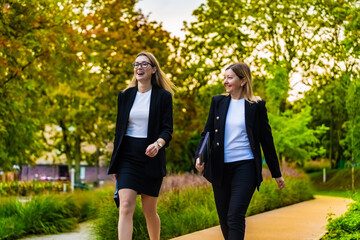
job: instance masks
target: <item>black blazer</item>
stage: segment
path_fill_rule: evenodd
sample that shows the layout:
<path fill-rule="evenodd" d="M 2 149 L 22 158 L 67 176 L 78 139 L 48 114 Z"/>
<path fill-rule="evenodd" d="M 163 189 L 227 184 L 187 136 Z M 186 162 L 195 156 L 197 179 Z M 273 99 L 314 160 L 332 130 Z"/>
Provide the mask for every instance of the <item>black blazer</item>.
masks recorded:
<path fill-rule="evenodd" d="M 281 177 L 280 169 L 271 131 L 271 128 L 268 122 L 267 111 L 265 105 L 265 101 L 261 101 L 252 103 L 245 101 L 245 121 L 246 129 L 251 148 L 255 161 L 257 176 L 257 183 L 258 189 L 263 179 L 262 176 L 262 161 L 260 145 L 261 144 L 265 157 L 266 162 L 269 168 L 273 178 Z M 198 153 L 206 132 L 210 131 L 211 141 L 211 160 L 205 163 L 204 173 L 204 177 L 213 184 L 221 186 L 223 178 L 224 160 L 224 143 L 225 125 L 227 113 L 231 97 L 230 95 L 219 95 L 213 97 L 212 100 L 208 118 L 204 130 L 201 135 L 201 139 L 195 155 L 195 160 L 198 156 Z"/>
<path fill-rule="evenodd" d="M 146 172 L 149 178 L 160 178 L 166 175 L 166 168 L 165 149 L 169 144 L 172 137 L 173 127 L 173 116 L 172 95 L 166 90 L 153 86 L 151 96 L 149 115 L 147 139 L 148 144 L 154 143 L 158 138 L 163 138 L 166 142 L 165 146 L 159 150 L 158 154 L 154 158 L 149 157 L 146 166 Z M 114 144 L 114 148 L 108 172 L 108 174 L 116 174 L 118 170 L 119 159 L 117 157 L 123 138 L 127 128 L 130 111 L 134 102 L 138 88 L 137 87 L 133 87 L 120 92 L 118 99 L 118 108 L 116 124 L 116 128 Z"/>

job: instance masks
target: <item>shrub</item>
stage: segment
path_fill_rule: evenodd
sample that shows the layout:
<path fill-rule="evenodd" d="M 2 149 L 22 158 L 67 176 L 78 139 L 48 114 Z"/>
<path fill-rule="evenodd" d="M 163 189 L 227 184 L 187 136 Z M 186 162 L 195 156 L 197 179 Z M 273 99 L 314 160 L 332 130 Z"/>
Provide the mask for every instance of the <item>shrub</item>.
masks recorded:
<path fill-rule="evenodd" d="M 77 223 L 89 219 L 95 218 L 97 213 L 97 209 L 102 206 L 101 200 L 102 201 L 104 194 L 104 190 L 98 190 L 100 191 L 86 192 L 79 191 L 72 194 L 57 195 L 53 194 L 36 196 L 24 203 L 22 203 L 14 197 L 10 197 L 0 200 L 0 239 L 15 239 L 28 234 L 49 234 L 69 231 L 76 227 Z"/>
<path fill-rule="evenodd" d="M 167 239 L 199 230 L 214 226 L 219 224 L 213 194 L 211 186 L 203 186 L 183 188 L 177 188 L 165 192 L 160 195 L 158 205 L 158 211 L 161 221 L 161 239 Z M 275 181 L 269 179 L 264 181 L 260 188 L 260 192 L 255 192 L 248 211 L 248 215 L 251 215 L 313 198 L 309 182 L 305 179 L 297 179 L 288 177 L 286 181 L 287 186 L 281 191 L 277 189 L 277 185 Z M 116 239 L 117 235 L 118 211 L 111 197 L 104 202 L 104 207 L 100 209 L 99 218 L 96 224 L 95 229 L 98 239 Z M 134 226 L 133 239 L 149 239 L 147 232 L 145 219 L 141 210 L 141 201 L 138 197 L 134 217 Z"/>
<path fill-rule="evenodd" d="M 303 179 L 292 178 L 288 177 L 286 180 L 286 187 L 280 191 L 278 190 L 276 182 L 273 180 L 266 180 L 261 184 L 260 191 L 255 191 L 254 195 L 250 203 L 247 213 L 248 216 L 274 209 L 289 205 L 308 200 L 313 198 L 313 191 L 310 186 L 310 184 L 307 180 Z"/>
<path fill-rule="evenodd" d="M 58 193 L 63 192 L 63 185 L 65 184 L 67 187 L 67 189 L 71 189 L 69 187 L 69 182 L 60 182 L 38 181 L 13 181 L 11 182 L 0 182 L 0 196 L 25 196 L 41 194 L 48 193 Z"/>
<path fill-rule="evenodd" d="M 23 219 L 25 223 L 25 228 L 27 233 L 34 234 L 42 234 L 57 233 L 72 230 L 76 226 L 79 206 L 68 196 L 64 197 L 52 195 L 48 195 L 46 196 L 36 197 L 27 203 L 26 204 L 23 213 Z M 31 221 L 26 220 L 31 218 Z"/>
<path fill-rule="evenodd" d="M 346 213 L 338 218 L 334 219 L 329 219 L 329 223 L 327 227 L 328 233 L 321 238 L 321 240 L 339 239 L 344 240 L 360 239 L 360 193 L 354 196 L 355 201 Z"/>
<path fill-rule="evenodd" d="M 314 172 L 321 171 L 324 169 L 322 168 L 330 169 L 331 167 L 331 165 L 330 160 L 324 159 L 320 159 L 322 160 L 316 160 L 306 161 L 304 164 L 303 169 L 306 173 L 310 173 Z"/>
<path fill-rule="evenodd" d="M 209 187 L 195 187 L 197 188 L 175 189 L 163 193 L 159 199 L 158 208 L 158 212 L 161 219 L 161 239 L 168 239 L 172 237 L 181 235 L 211 226 L 218 225 L 218 220 L 211 188 Z M 99 239 L 106 239 L 111 240 L 116 238 L 117 234 L 118 210 L 110 197 L 108 201 L 104 202 L 104 207 L 100 212 L 99 219 L 96 224 L 95 230 Z M 141 240 L 148 239 L 148 235 L 146 226 L 146 222 L 141 209 L 141 202 L 140 198 L 137 198 L 136 207 L 133 218 L 134 219 L 133 226 L 133 240 Z"/>

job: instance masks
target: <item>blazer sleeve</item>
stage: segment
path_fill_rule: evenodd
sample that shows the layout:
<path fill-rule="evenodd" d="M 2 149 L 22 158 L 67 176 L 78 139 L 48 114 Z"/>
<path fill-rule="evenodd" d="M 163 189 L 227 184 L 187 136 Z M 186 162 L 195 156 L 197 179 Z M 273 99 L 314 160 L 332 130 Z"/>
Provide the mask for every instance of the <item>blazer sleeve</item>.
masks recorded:
<path fill-rule="evenodd" d="M 173 107 L 172 96 L 170 92 L 164 91 L 164 94 L 162 94 L 161 102 L 162 104 L 160 123 L 160 131 L 159 138 L 160 138 L 164 139 L 166 143 L 164 147 L 168 147 L 169 143 L 172 138 L 173 128 Z"/>
<path fill-rule="evenodd" d="M 207 121 L 203 131 L 201 134 L 201 138 L 199 143 L 195 154 L 194 161 L 195 162 L 198 157 L 201 146 L 204 140 L 205 136 L 207 132 L 210 132 L 210 140 L 214 139 L 213 138 L 214 128 L 214 114 L 216 102 L 215 101 L 215 97 L 213 97 L 212 100 L 210 107 L 210 108 Z M 212 145 L 212 141 L 210 141 L 210 146 Z"/>
<path fill-rule="evenodd" d="M 269 124 L 266 106 L 265 105 L 265 101 L 261 101 L 260 103 L 259 101 L 260 108 L 259 106 L 260 130 L 260 142 L 265 158 L 265 160 L 268 166 L 273 178 L 277 178 L 282 176 L 281 173 L 278 158 L 276 152 L 270 125 Z"/>

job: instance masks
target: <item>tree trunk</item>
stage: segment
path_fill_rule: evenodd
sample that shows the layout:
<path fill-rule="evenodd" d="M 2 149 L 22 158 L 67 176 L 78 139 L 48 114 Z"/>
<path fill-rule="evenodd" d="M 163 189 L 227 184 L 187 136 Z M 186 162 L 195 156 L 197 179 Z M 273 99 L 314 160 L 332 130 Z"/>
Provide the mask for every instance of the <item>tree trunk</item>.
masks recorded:
<path fill-rule="evenodd" d="M 80 171 L 81 153 L 81 138 L 78 134 L 75 139 L 74 153 L 75 167 L 75 183 L 79 183 L 81 182 L 80 175 Z"/>
<path fill-rule="evenodd" d="M 354 169 L 355 165 L 354 152 L 355 151 L 354 146 L 354 127 L 353 127 L 354 125 L 352 124 L 352 136 L 351 141 L 352 157 L 351 162 L 352 160 L 352 168 L 351 172 L 352 182 L 352 191 L 355 192 L 355 178 Z"/>
<path fill-rule="evenodd" d="M 333 158 L 332 160 L 333 155 L 332 157 L 333 147 L 333 120 L 331 120 L 330 127 L 330 137 L 329 141 L 330 139 L 329 154 L 329 159 L 331 164 L 331 168 L 335 168 Z"/>
<path fill-rule="evenodd" d="M 69 142 L 68 133 L 67 129 L 63 121 L 61 119 L 59 122 L 59 125 L 62 129 L 63 138 L 65 149 L 64 151 L 66 156 L 68 168 L 68 172 L 69 178 L 71 177 L 70 174 L 70 170 L 71 170 L 73 166 L 72 165 L 72 158 L 73 160 L 71 153 L 71 147 Z"/>

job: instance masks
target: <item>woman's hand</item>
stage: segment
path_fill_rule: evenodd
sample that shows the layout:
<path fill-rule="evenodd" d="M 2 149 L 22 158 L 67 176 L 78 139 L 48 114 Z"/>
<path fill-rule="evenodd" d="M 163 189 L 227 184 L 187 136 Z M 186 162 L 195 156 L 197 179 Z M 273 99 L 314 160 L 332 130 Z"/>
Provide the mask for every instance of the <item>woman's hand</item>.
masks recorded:
<path fill-rule="evenodd" d="M 113 174 L 113 178 L 116 182 L 117 180 L 117 174 Z"/>
<path fill-rule="evenodd" d="M 198 157 L 196 160 L 196 165 L 195 166 L 197 170 L 201 173 L 203 172 L 204 168 L 204 163 L 200 164 L 200 160 Z"/>
<path fill-rule="evenodd" d="M 285 182 L 283 177 L 278 177 L 280 178 L 275 178 L 276 183 L 277 181 L 278 187 L 280 190 L 285 187 Z"/>
<path fill-rule="evenodd" d="M 154 144 L 150 144 L 147 148 L 145 154 L 150 157 L 155 157 L 157 155 L 160 148 L 157 143 L 152 143 Z"/>

